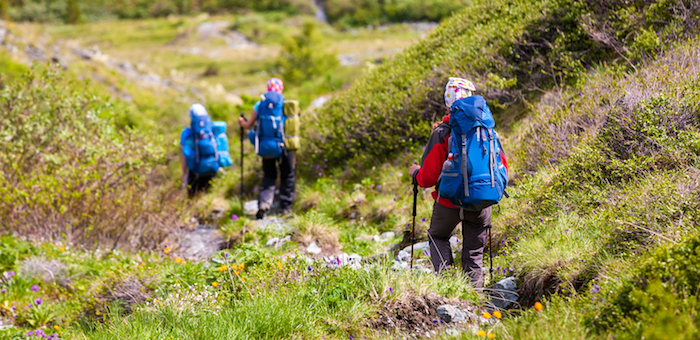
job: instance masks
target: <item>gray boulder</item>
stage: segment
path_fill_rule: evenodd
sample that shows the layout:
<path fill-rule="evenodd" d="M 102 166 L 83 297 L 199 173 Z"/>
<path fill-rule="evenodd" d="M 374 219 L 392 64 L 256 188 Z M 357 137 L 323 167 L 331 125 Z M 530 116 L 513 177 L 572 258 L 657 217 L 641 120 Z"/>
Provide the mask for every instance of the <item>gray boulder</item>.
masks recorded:
<path fill-rule="evenodd" d="M 447 323 L 451 322 L 456 318 L 458 310 L 453 306 L 451 305 L 442 305 L 437 308 L 437 313 L 440 319 L 445 322 Z"/>
<path fill-rule="evenodd" d="M 492 287 L 490 291 L 491 302 L 496 308 L 501 309 L 507 309 L 517 303 L 518 299 L 518 294 L 515 279 L 515 277 L 509 277 L 499 281 Z"/>

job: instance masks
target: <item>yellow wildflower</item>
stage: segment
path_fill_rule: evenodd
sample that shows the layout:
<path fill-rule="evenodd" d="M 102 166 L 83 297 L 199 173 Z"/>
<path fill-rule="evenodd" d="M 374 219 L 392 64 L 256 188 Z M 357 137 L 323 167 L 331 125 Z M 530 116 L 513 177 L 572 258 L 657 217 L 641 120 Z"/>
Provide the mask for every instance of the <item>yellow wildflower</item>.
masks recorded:
<path fill-rule="evenodd" d="M 501 319 L 502 315 L 503 314 L 499 311 L 494 311 L 493 314 L 493 316 L 497 318 L 497 319 Z"/>
<path fill-rule="evenodd" d="M 491 332 L 489 332 L 488 335 L 489 338 L 491 339 L 495 338 L 495 335 Z"/>
<path fill-rule="evenodd" d="M 54 325 L 53 328 L 57 331 L 61 328 L 57 325 Z"/>
<path fill-rule="evenodd" d="M 185 261 L 183 261 L 182 264 L 185 265 L 188 263 Z"/>
<path fill-rule="evenodd" d="M 278 261 L 277 264 L 278 268 L 281 269 L 282 269 L 282 265 L 281 262 Z"/>
<path fill-rule="evenodd" d="M 225 265 L 223 265 L 221 266 L 217 269 L 220 273 L 221 272 L 227 269 L 227 266 Z"/>
<path fill-rule="evenodd" d="M 213 283 L 212 281 L 212 286 L 215 287 L 219 286 L 218 285 L 218 282 L 214 281 Z"/>
<path fill-rule="evenodd" d="M 175 257 L 175 262 L 180 263 L 183 261 L 181 258 L 177 257 L 176 259 Z"/>
<path fill-rule="evenodd" d="M 171 248 L 169 246 L 165 248 L 164 253 L 167 254 L 170 252 Z"/>
<path fill-rule="evenodd" d="M 145 266 L 145 262 L 141 261 L 143 262 L 140 262 L 141 267 L 142 266 Z"/>
<path fill-rule="evenodd" d="M 233 271 L 234 275 L 238 275 L 239 274 L 238 270 L 235 270 Z"/>
<path fill-rule="evenodd" d="M 65 251 L 65 248 L 64 247 L 60 247 L 60 251 L 63 252 Z"/>
<path fill-rule="evenodd" d="M 484 312 L 482 316 L 487 319 L 490 319 L 491 318 L 491 314 L 488 312 Z"/>
<path fill-rule="evenodd" d="M 478 336 L 480 337 L 484 337 L 486 334 L 483 330 L 479 330 L 477 333 Z"/>

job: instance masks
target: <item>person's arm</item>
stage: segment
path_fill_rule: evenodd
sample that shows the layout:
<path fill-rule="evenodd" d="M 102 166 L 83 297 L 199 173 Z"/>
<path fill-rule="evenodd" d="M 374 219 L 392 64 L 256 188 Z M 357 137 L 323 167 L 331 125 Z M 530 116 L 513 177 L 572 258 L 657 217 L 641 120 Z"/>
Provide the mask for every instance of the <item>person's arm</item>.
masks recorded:
<path fill-rule="evenodd" d="M 440 126 L 432 133 L 424 152 L 422 160 L 422 167 L 417 165 L 412 165 L 408 172 L 413 178 L 415 183 L 424 188 L 432 187 L 437 185 L 442 169 L 443 164 L 447 158 L 448 151 L 447 148 L 447 141 L 450 134 L 449 128 L 444 126 Z"/>
<path fill-rule="evenodd" d="M 243 117 L 239 117 L 238 121 L 242 128 L 243 127 L 245 129 L 249 129 L 255 124 L 257 117 L 257 113 L 255 110 L 248 121 L 246 121 Z"/>

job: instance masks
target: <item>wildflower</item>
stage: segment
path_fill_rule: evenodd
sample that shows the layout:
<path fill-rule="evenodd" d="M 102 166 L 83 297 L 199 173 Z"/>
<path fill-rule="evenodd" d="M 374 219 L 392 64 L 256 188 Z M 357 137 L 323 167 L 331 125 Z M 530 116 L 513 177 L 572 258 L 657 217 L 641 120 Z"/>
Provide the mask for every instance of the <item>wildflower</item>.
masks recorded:
<path fill-rule="evenodd" d="M 394 288 L 390 287 L 389 288 L 390 293 L 393 293 L 393 289 Z"/>
<path fill-rule="evenodd" d="M 324 162 L 328 162 L 328 159 L 326 158 L 324 158 Z"/>
<path fill-rule="evenodd" d="M 34 292 L 36 292 L 40 290 L 40 287 L 39 286 L 35 284 L 36 285 L 32 285 L 30 289 Z"/>
<path fill-rule="evenodd" d="M 488 335 L 489 338 L 491 339 L 495 338 L 495 335 L 491 332 L 489 332 Z"/>
<path fill-rule="evenodd" d="M 27 334 L 27 336 L 31 336 L 35 334 L 34 333 L 33 331 L 28 331 Z"/>
<path fill-rule="evenodd" d="M 220 273 L 221 272 L 227 269 L 226 265 L 223 265 L 217 269 Z"/>
<path fill-rule="evenodd" d="M 493 314 L 493 316 L 497 318 L 497 319 L 501 319 L 502 315 L 503 314 L 499 311 L 494 311 Z"/>
<path fill-rule="evenodd" d="M 422 220 L 422 222 L 426 222 L 426 218 L 422 218 L 421 222 Z"/>
<path fill-rule="evenodd" d="M 43 300 L 41 298 L 37 298 L 35 301 L 35 304 L 38 306 L 42 304 L 43 304 Z"/>
<path fill-rule="evenodd" d="M 395 198 L 393 198 L 393 201 L 396 202 L 398 200 Z"/>
<path fill-rule="evenodd" d="M 318 175 L 320 177 L 322 177 L 323 173 L 322 175 L 322 172 L 319 172 Z"/>
<path fill-rule="evenodd" d="M 277 264 L 278 268 L 281 269 L 282 269 L 282 265 L 281 262 L 278 261 Z"/>
<path fill-rule="evenodd" d="M 188 263 L 185 261 L 183 261 L 182 264 L 185 265 Z"/>
<path fill-rule="evenodd" d="M 312 267 L 310 266 L 309 265 L 307 269 L 309 269 L 307 270 L 311 272 L 312 271 Z"/>
<path fill-rule="evenodd" d="M 167 246 L 164 251 L 165 254 L 168 254 L 170 252 L 171 248 L 168 246 Z"/>
<path fill-rule="evenodd" d="M 237 221 L 239 218 L 240 217 L 236 214 L 232 214 L 231 218 L 233 221 Z"/>
<path fill-rule="evenodd" d="M 28 306 L 28 308 L 32 308 L 34 306 L 30 303 L 26 306 Z"/>
<path fill-rule="evenodd" d="M 240 270 L 242 270 L 246 267 L 245 266 L 244 264 L 240 264 Z"/>
<path fill-rule="evenodd" d="M 175 262 L 180 263 L 183 261 L 181 258 L 177 257 L 176 259 L 175 257 Z"/>
<path fill-rule="evenodd" d="M 214 287 L 217 287 L 218 286 L 218 282 L 214 281 L 214 283 L 213 281 L 211 285 Z"/>
<path fill-rule="evenodd" d="M 234 275 L 238 275 L 239 274 L 238 270 L 235 270 L 233 271 Z"/>
<path fill-rule="evenodd" d="M 390 173 L 390 177 L 393 177 L 394 173 L 392 173 L 394 172 Z"/>
<path fill-rule="evenodd" d="M 65 248 L 64 247 L 60 247 L 60 251 L 63 252 L 65 251 Z"/>
<path fill-rule="evenodd" d="M 242 277 L 240 277 L 241 281 L 243 282 L 247 281 Z"/>
<path fill-rule="evenodd" d="M 483 330 L 479 330 L 477 333 L 478 336 L 481 337 L 485 337 L 486 333 Z"/>
<path fill-rule="evenodd" d="M 54 329 L 57 331 L 61 329 L 60 328 L 58 325 L 54 325 L 53 328 Z"/>
<path fill-rule="evenodd" d="M 7 290 L 3 288 L 4 289 L 0 290 L 0 293 L 4 294 L 7 293 Z"/>
<path fill-rule="evenodd" d="M 543 309 L 543 305 L 539 302 L 537 302 L 534 304 L 534 308 L 538 311 L 541 311 Z"/>
<path fill-rule="evenodd" d="M 145 266 L 145 262 L 141 261 L 143 262 L 140 262 L 141 267 L 142 266 Z"/>
<path fill-rule="evenodd" d="M 491 318 L 491 314 L 488 312 L 484 312 L 482 316 L 487 319 L 490 319 Z"/>

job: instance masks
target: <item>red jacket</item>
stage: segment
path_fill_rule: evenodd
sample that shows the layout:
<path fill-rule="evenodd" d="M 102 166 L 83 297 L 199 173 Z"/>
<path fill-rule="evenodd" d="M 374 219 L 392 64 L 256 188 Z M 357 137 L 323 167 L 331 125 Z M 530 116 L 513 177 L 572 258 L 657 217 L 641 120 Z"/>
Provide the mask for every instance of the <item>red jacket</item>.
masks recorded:
<path fill-rule="evenodd" d="M 437 186 L 442 169 L 443 163 L 446 161 L 448 153 L 448 142 L 451 132 L 449 121 L 450 116 L 449 114 L 443 118 L 443 122 L 433 131 L 425 148 L 422 158 L 422 166 L 420 170 L 415 173 L 414 178 L 415 183 L 424 188 Z M 447 198 L 440 197 L 438 203 L 448 208 L 457 209 Z M 501 160 L 508 171 L 508 162 L 503 151 L 501 154 Z M 433 190 L 432 195 L 437 201 L 438 197 L 437 191 Z"/>

